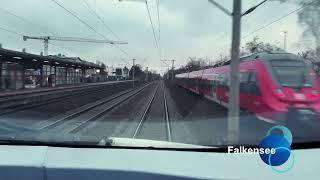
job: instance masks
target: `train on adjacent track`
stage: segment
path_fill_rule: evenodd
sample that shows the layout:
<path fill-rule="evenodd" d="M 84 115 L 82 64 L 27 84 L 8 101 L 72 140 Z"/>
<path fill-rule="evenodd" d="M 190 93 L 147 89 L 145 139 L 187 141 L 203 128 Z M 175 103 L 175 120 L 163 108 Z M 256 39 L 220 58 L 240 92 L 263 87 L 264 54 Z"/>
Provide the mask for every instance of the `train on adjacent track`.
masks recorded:
<path fill-rule="evenodd" d="M 312 64 L 299 56 L 293 54 L 280 52 L 263 52 L 240 58 L 240 107 L 242 111 L 254 113 L 260 119 L 270 123 L 281 124 L 287 124 L 291 122 L 298 121 L 302 123 L 318 123 L 320 115 L 320 80 L 319 76 L 314 70 Z M 189 72 L 176 75 L 176 83 L 180 86 L 203 96 L 224 106 L 228 107 L 230 81 L 230 60 L 224 64 L 214 67 L 202 70 Z M 289 119 L 294 118 L 294 120 Z"/>

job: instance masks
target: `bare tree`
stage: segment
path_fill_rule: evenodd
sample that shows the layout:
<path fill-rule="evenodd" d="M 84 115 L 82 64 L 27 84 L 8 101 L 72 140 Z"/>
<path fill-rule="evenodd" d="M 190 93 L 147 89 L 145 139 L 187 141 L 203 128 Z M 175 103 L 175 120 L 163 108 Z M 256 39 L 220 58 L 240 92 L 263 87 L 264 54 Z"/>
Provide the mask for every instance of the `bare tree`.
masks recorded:
<path fill-rule="evenodd" d="M 278 51 L 282 49 L 278 47 L 269 43 L 265 43 L 259 40 L 259 39 L 257 36 L 253 38 L 253 40 L 246 43 L 245 48 L 242 52 L 243 54 L 247 54 L 261 52 L 265 52 Z"/>
<path fill-rule="evenodd" d="M 320 0 L 309 1 L 303 0 L 274 0 L 283 3 L 293 3 L 305 8 L 298 11 L 298 20 L 299 24 L 305 28 L 303 35 L 303 37 L 309 37 L 311 36 L 314 40 L 315 45 L 314 50 L 315 50 L 318 57 L 319 57 L 320 53 L 320 17 Z"/>

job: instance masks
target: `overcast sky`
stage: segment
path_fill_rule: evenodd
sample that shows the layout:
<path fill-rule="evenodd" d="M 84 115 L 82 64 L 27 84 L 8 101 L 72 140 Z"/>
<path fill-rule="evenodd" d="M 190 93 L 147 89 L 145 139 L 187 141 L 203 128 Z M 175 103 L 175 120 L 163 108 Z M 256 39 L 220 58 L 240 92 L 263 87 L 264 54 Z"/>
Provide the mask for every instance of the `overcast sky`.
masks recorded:
<path fill-rule="evenodd" d="M 122 52 L 117 47 L 110 45 L 52 41 L 50 42 L 60 47 L 49 45 L 49 54 L 61 53 L 70 56 L 78 56 L 92 61 L 100 60 L 110 66 L 123 66 L 127 63 L 132 63 L 131 59 L 136 58 L 138 63 L 156 70 L 166 69 L 159 59 L 159 52 L 156 48 L 145 4 L 141 2 L 126 0 L 121 1 L 115 0 L 86 0 L 87 2 L 117 36 L 110 32 L 87 7 L 83 0 L 55 0 L 73 12 L 97 31 L 109 39 L 127 41 L 128 45 L 119 45 L 129 56 Z M 231 18 L 226 15 L 205 0 L 160 0 L 160 40 L 162 59 L 175 59 L 177 66 L 187 63 L 187 57 L 207 57 L 214 60 L 222 54 L 226 55 L 230 47 L 231 31 Z M 26 1 L 16 0 L 1 0 L 0 17 L 0 27 L 12 30 L 24 35 L 40 36 L 47 35 L 102 39 L 102 37 L 84 25 L 50 0 L 30 0 Z M 283 35 L 281 31 L 288 30 L 288 51 L 295 53 L 302 49 L 299 45 L 303 29 L 298 23 L 296 13 L 242 40 L 242 44 L 250 40 L 256 35 L 263 41 L 283 46 Z M 281 4 L 270 0 L 251 14 L 243 18 L 242 25 L 242 37 L 258 28 L 280 17 L 297 8 L 294 4 Z M 26 48 L 28 52 L 39 54 L 43 49 L 43 42 L 35 40 L 24 42 L 20 36 L 0 30 L 0 42 L 4 48 L 18 50 Z M 159 37 L 156 0 L 149 0 L 150 10 L 157 38 Z M 243 9 L 248 9 L 262 0 L 243 0 Z M 232 0 L 217 0 L 228 9 L 232 10 Z M 7 13 L 3 9 L 22 17 L 28 21 L 28 23 Z"/>

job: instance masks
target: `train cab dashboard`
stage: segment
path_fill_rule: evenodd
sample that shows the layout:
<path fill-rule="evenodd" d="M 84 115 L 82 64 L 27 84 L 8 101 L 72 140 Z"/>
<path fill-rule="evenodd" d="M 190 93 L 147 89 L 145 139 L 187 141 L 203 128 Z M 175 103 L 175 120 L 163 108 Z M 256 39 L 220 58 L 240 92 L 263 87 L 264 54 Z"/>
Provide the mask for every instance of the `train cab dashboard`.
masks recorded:
<path fill-rule="evenodd" d="M 183 180 L 194 179 L 304 179 L 307 174 L 308 179 L 318 179 L 317 166 L 320 160 L 320 153 L 319 149 L 294 150 L 295 158 L 295 163 L 294 167 L 291 171 L 284 173 L 277 173 L 261 161 L 259 155 L 239 154 L 230 154 L 219 152 L 207 152 L 168 150 L 152 149 L 108 148 L 80 148 L 41 146 L 11 145 L 0 145 L 0 179 L 29 180 L 53 180 L 57 179 L 80 180 L 92 180 L 113 179 L 117 180 L 126 179 L 179 179 Z"/>

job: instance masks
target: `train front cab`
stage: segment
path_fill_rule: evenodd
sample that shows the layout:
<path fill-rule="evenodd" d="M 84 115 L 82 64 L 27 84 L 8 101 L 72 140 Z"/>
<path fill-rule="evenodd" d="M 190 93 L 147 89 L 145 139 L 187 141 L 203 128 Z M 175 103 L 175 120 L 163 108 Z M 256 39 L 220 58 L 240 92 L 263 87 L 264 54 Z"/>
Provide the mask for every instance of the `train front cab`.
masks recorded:
<path fill-rule="evenodd" d="M 250 111 L 255 112 L 258 118 L 271 123 L 288 125 L 297 127 L 302 126 L 319 127 L 319 116 L 320 112 L 319 93 L 319 82 L 317 82 L 317 76 L 313 71 L 310 64 L 298 57 L 294 56 L 292 57 L 283 55 L 281 56 L 277 56 L 266 59 L 257 60 L 258 64 L 256 71 L 257 79 L 256 85 L 244 87 L 246 92 L 248 88 L 254 95 L 248 98 L 242 96 L 241 99 L 250 99 L 248 108 Z M 251 89 L 258 88 L 255 90 Z"/>

